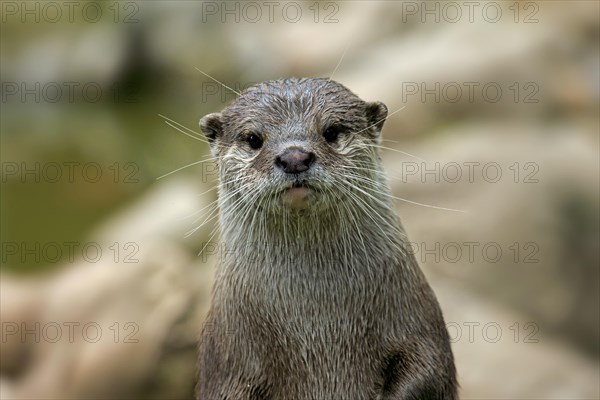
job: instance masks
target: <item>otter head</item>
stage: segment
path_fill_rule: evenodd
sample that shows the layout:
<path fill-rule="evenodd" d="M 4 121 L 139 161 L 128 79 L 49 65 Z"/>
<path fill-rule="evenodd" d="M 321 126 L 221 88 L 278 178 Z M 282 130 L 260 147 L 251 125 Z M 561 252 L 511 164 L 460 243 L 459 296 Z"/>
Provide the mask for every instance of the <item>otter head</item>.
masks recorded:
<path fill-rule="evenodd" d="M 200 127 L 208 140 L 220 172 L 220 187 L 222 200 L 242 206 L 250 204 L 280 212 L 285 211 L 317 210 L 334 205 L 348 196 L 356 196 L 352 188 L 370 186 L 381 180 L 380 163 L 377 148 L 382 127 L 387 116 L 387 107 L 379 102 L 365 102 L 339 83 L 326 79 L 293 79 L 266 81 L 248 88 L 230 105 L 220 113 L 209 114 L 201 119 Z"/>

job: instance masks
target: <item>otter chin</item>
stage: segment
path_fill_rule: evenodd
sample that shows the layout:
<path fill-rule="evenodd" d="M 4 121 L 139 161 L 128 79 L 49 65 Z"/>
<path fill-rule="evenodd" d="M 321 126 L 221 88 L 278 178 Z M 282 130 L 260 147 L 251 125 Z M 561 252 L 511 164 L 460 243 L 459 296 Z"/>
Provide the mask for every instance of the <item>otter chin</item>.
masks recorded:
<path fill-rule="evenodd" d="M 293 209 L 300 210 L 308 208 L 310 203 L 311 197 L 314 196 L 314 191 L 306 185 L 298 184 L 294 184 L 288 188 L 283 191 L 282 197 L 284 204 L 288 206 Z"/>
<path fill-rule="evenodd" d="M 448 332 L 437 300 L 418 264 L 399 219 L 380 156 L 381 132 L 389 111 L 382 102 L 362 100 L 343 85 L 329 79 L 290 79 L 265 82 L 249 87 L 223 111 L 207 115 L 199 122 L 219 169 L 219 225 L 224 252 L 219 253 L 211 304 L 201 337 L 197 391 L 198 399 L 349 399 L 403 399 L 452 400 L 457 398 L 456 374 Z"/>

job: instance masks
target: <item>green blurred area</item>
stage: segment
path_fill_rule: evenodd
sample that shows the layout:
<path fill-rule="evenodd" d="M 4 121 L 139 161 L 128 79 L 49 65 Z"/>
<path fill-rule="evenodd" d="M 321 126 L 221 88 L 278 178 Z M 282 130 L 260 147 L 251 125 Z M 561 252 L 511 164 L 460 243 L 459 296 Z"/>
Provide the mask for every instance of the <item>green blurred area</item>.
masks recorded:
<path fill-rule="evenodd" d="M 98 36 L 116 27 L 104 18 L 97 24 L 60 22 L 31 24 L 10 23 L 2 24 L 2 59 L 3 71 L 2 132 L 2 164 L 1 224 L 2 243 L 19 246 L 18 254 L 3 255 L 2 267 L 18 273 L 28 273 L 59 268 L 68 257 L 67 250 L 57 260 L 52 253 L 45 260 L 28 253 L 27 249 L 54 243 L 83 242 L 92 229 L 111 213 L 136 199 L 155 182 L 155 178 L 182 165 L 205 157 L 207 149 L 203 143 L 187 138 L 165 124 L 158 114 L 168 116 L 195 130 L 202 110 L 195 95 L 201 83 L 197 76 L 182 76 L 168 65 L 149 59 L 140 26 L 125 29 L 113 39 L 126 44 L 108 41 L 108 45 L 124 46 L 110 74 L 100 77 L 88 72 L 79 80 L 58 73 L 56 79 L 44 80 L 18 73 L 14 64 L 29 46 L 34 51 L 41 37 L 67 42 L 65 52 L 76 51 L 78 33 L 96 29 Z M 114 3 L 99 3 L 106 15 Z M 42 69 L 46 59 L 36 59 Z M 96 54 L 99 63 L 103 54 Z"/>

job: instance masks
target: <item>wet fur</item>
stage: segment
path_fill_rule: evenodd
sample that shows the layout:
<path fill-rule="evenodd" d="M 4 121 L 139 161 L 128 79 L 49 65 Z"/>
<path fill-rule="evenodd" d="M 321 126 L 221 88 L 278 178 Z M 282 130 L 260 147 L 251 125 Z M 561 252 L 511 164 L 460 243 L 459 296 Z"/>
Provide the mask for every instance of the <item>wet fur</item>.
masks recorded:
<path fill-rule="evenodd" d="M 408 241 L 397 216 L 378 153 L 379 135 L 388 110 L 381 102 L 366 103 L 338 83 L 325 79 L 290 79 L 267 82 L 251 87 L 221 113 L 210 114 L 201 120 L 201 128 L 211 145 L 220 173 L 219 199 L 222 240 L 211 309 L 201 336 L 197 398 L 205 399 L 456 399 L 457 386 L 452 353 L 441 310 L 414 257 L 405 248 Z M 273 159 L 290 145 L 316 153 L 315 166 L 292 178 L 274 167 Z M 281 202 L 281 192 L 294 181 L 302 182 L 315 191 L 308 209 L 293 210 Z M 335 144 L 324 141 L 322 132 L 333 123 L 345 127 Z M 245 139 L 251 134 L 258 134 L 265 140 L 260 150 L 251 149 Z"/>

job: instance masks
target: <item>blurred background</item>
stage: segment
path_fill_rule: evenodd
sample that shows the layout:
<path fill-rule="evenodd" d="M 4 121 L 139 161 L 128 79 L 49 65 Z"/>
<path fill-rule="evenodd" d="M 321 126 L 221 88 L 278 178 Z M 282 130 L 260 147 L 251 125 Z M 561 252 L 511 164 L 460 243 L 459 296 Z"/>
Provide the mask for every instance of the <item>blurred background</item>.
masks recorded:
<path fill-rule="evenodd" d="M 599 3 L 595 1 L 404 2 L 398 1 L 249 2 L 171 1 L 65 2 L 5 1 L 1 3 L 1 282 L 0 396 L 4 399 L 121 398 L 186 399 L 193 398 L 197 340 L 210 299 L 218 234 L 211 202 L 216 199 L 214 168 L 206 145 L 195 138 L 200 117 L 225 107 L 236 95 L 214 80 L 239 91 L 255 82 L 286 77 L 333 77 L 365 100 L 382 100 L 391 111 L 383 131 L 383 158 L 396 197 L 398 210 L 417 256 L 439 298 L 451 334 L 463 399 L 596 399 L 600 397 L 599 283 L 599 100 L 600 96 Z"/>

